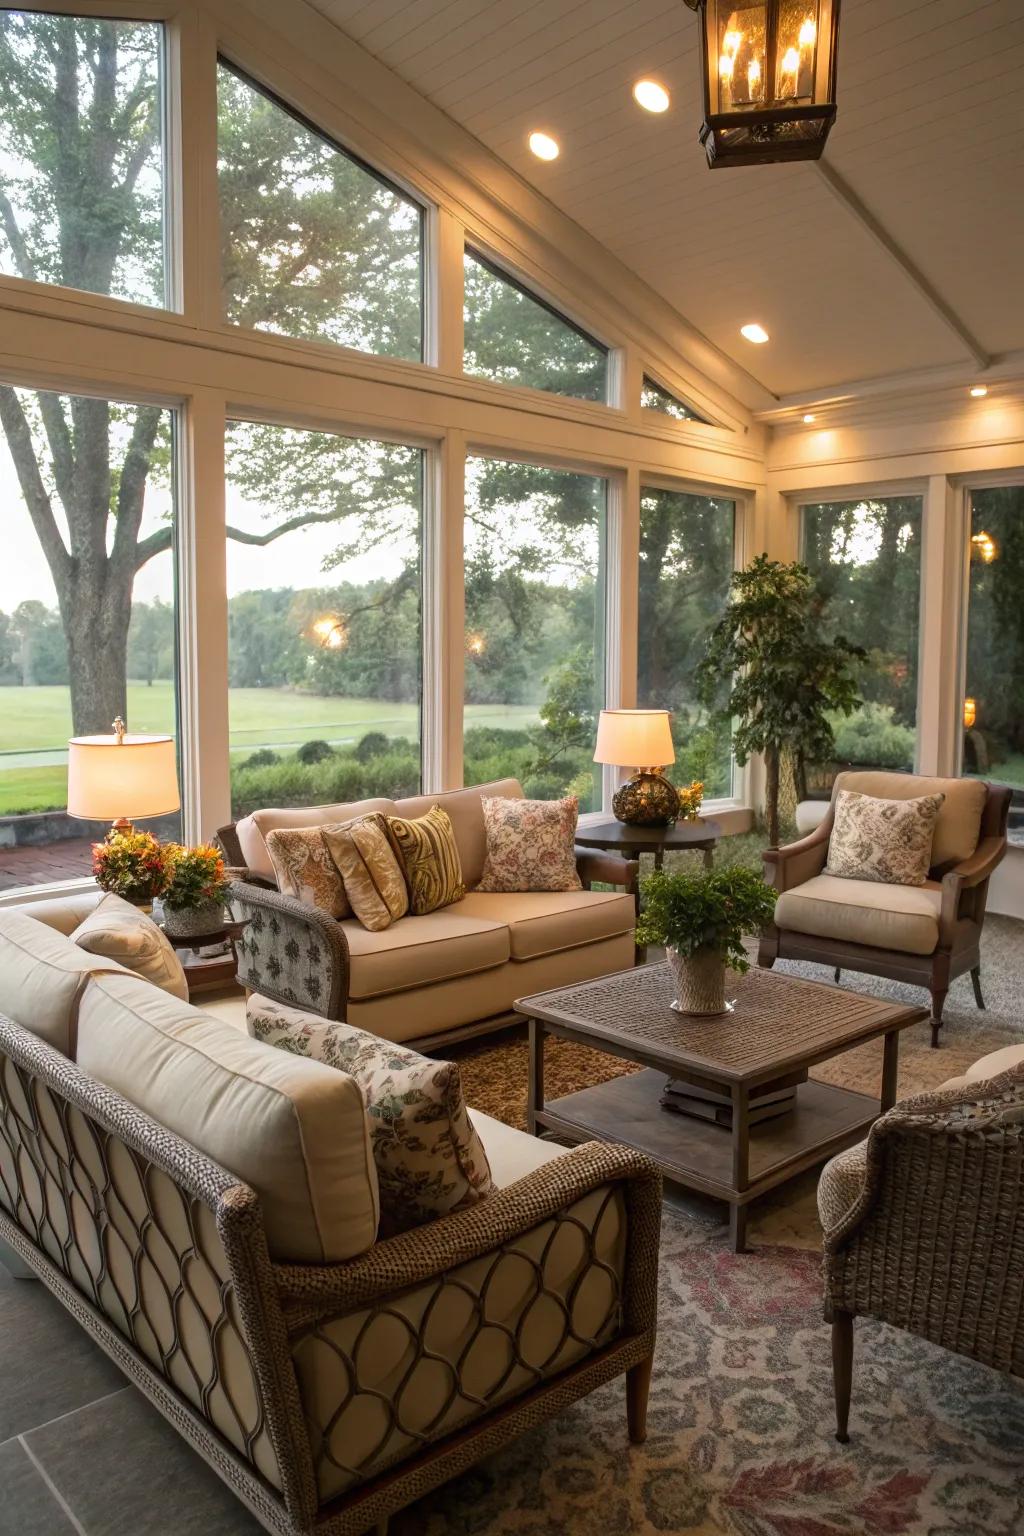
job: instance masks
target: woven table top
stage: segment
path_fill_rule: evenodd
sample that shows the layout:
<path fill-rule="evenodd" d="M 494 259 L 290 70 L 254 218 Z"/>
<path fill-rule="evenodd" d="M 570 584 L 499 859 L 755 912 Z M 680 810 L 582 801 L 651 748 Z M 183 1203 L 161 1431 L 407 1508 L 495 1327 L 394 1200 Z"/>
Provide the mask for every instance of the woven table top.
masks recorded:
<path fill-rule="evenodd" d="M 582 984 L 541 993 L 516 1001 L 517 1012 L 570 1030 L 573 1037 L 617 1047 L 616 1053 L 683 1072 L 690 1067 L 727 1081 L 740 1081 L 827 1059 L 868 1040 L 927 1018 L 926 1009 L 892 1004 L 824 983 L 809 981 L 754 967 L 742 975 L 731 971 L 727 976 L 726 996 L 735 1003 L 734 1011 L 720 1017 L 698 1018 L 681 1016 L 669 1006 L 675 994 L 672 972 L 665 962 L 623 971 Z"/>

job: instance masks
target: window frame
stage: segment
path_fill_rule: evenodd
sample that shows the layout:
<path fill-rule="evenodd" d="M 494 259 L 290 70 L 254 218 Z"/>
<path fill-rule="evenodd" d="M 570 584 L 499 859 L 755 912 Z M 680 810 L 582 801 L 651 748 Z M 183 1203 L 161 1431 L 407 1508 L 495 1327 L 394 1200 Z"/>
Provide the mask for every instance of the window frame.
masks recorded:
<path fill-rule="evenodd" d="M 683 398 L 678 390 L 671 388 L 662 381 L 650 367 L 645 365 L 641 370 L 640 393 L 640 410 L 642 415 L 648 413 L 681 428 L 721 426 L 707 416 L 701 416 L 690 402 Z M 693 412 L 693 416 L 686 418 L 674 417 L 669 413 L 643 403 L 643 392 L 649 385 L 669 397 L 684 408 Z"/>

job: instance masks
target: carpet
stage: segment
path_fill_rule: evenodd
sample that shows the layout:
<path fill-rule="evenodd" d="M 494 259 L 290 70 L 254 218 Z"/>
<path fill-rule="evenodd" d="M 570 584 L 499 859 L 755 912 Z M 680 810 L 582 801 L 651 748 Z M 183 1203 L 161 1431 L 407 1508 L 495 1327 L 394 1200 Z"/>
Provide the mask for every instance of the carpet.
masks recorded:
<path fill-rule="evenodd" d="M 723 1206 L 691 1197 L 670 1196 L 664 1208 L 660 1272 L 659 1327 L 647 1443 L 631 1448 L 626 1438 L 623 1383 L 615 1381 L 417 1504 L 391 1523 L 395 1536 L 668 1536 L 1007 1536 L 1024 1531 L 1024 1385 L 888 1326 L 861 1318 L 857 1323 L 851 1443 L 841 1448 L 833 1437 L 829 1330 L 821 1318 L 820 1244 L 812 1174 L 755 1206 L 747 1255 L 728 1250 Z M 990 917 L 983 942 L 987 1012 L 976 1011 L 968 977 L 951 988 L 941 1050 L 931 1051 L 923 1024 L 901 1036 L 901 1094 L 940 1083 L 990 1049 L 1024 1039 L 1024 925 Z M 526 1042 L 505 1038 L 458 1053 L 469 1102 L 515 1125 L 524 1123 Z M 546 1072 L 549 1097 L 629 1068 L 583 1048 L 554 1041 Z M 856 1087 L 876 1087 L 880 1047 L 870 1046 L 825 1065 L 820 1075 Z M 850 976 L 853 988 L 916 1002 L 921 994 L 889 982 Z M 822 979 L 821 967 L 785 964 L 780 969 Z"/>

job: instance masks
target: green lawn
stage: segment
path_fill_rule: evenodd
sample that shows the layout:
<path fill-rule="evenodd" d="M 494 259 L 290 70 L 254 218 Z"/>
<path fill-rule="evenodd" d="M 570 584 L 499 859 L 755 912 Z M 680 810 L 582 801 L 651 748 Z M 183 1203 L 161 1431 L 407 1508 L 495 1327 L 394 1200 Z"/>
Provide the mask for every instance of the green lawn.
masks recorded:
<path fill-rule="evenodd" d="M 379 730 L 390 736 L 416 736 L 418 710 L 411 704 L 314 696 L 283 689 L 235 689 L 230 692 L 230 736 L 232 753 L 249 753 L 260 745 L 285 750 L 317 737 L 339 745 L 355 743 L 370 730 Z M 61 759 L 41 763 L 30 755 L 47 750 L 63 751 L 71 731 L 68 689 L 60 687 L 0 688 L 0 815 L 52 808 L 65 802 L 66 771 Z M 175 732 L 173 689 L 169 682 L 155 682 L 150 688 L 141 683 L 128 683 L 128 725 L 133 732 Z M 466 722 L 519 728 L 538 719 L 535 707 L 469 705 Z"/>

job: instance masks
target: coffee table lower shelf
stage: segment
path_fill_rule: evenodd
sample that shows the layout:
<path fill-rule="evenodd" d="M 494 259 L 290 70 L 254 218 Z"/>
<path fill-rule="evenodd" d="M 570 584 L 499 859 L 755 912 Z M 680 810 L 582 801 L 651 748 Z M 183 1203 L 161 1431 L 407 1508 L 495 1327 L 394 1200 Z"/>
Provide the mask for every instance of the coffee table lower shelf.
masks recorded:
<path fill-rule="evenodd" d="M 647 1154 L 658 1164 L 665 1178 L 681 1186 L 729 1202 L 731 1239 L 737 1252 L 744 1248 L 747 1207 L 753 1200 L 863 1138 L 882 1110 L 878 1098 L 810 1079 L 799 1087 L 795 1108 L 788 1114 L 749 1128 L 749 1163 L 745 1187 L 737 1189 L 734 1179 L 734 1138 L 728 1128 L 663 1109 L 660 1103 L 666 1074 L 646 1068 L 552 1100 L 532 1112 L 532 1131 L 549 1131 L 568 1141 L 604 1140 L 623 1144 Z"/>

